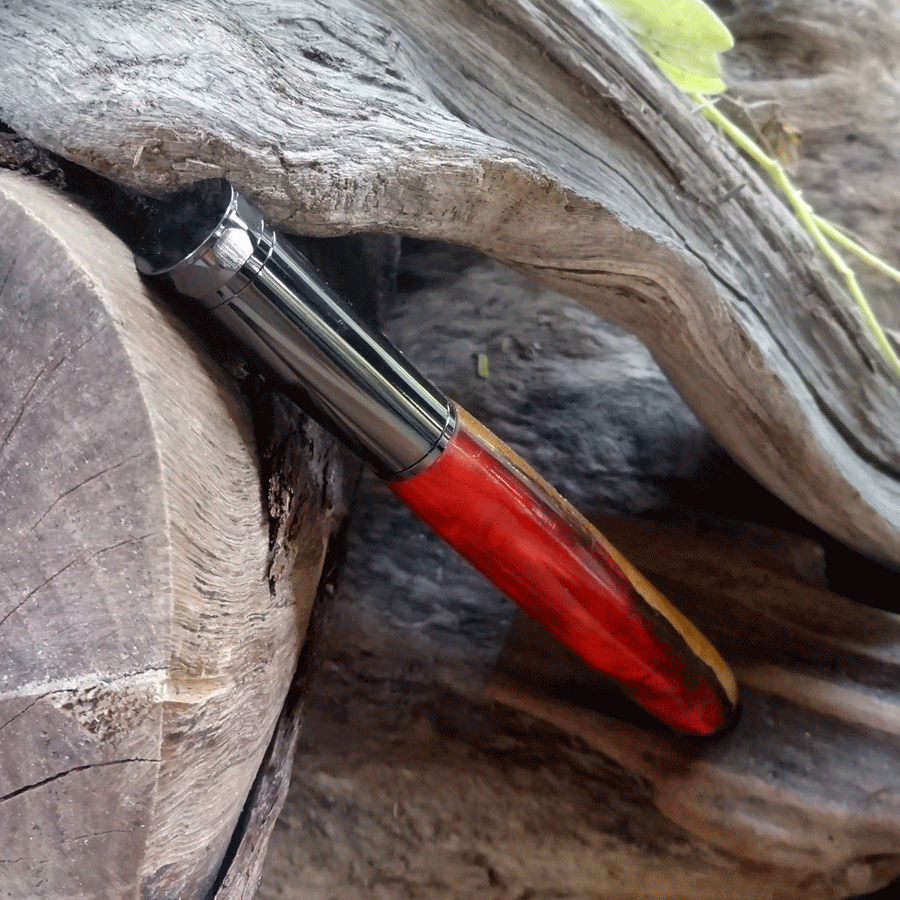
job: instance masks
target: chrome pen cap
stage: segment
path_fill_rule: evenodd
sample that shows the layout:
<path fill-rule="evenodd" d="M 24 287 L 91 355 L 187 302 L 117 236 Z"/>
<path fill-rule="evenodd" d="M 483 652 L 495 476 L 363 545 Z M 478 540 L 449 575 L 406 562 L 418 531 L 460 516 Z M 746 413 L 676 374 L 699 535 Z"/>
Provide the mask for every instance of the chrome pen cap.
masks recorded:
<path fill-rule="evenodd" d="M 145 276 L 166 281 L 180 293 L 199 301 L 226 328 L 250 349 L 267 374 L 384 478 L 404 478 L 424 469 L 440 454 L 455 429 L 456 417 L 453 405 L 380 334 L 363 322 L 351 307 L 326 286 L 312 265 L 281 235 L 272 230 L 259 211 L 226 180 L 213 178 L 182 189 L 159 203 L 136 252 L 136 266 Z"/>

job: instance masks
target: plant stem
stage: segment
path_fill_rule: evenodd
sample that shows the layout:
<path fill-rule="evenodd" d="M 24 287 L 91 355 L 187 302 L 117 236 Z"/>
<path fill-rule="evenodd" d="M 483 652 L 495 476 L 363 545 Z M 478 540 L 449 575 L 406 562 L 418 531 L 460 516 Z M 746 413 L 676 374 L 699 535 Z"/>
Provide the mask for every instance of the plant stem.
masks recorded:
<path fill-rule="evenodd" d="M 815 213 L 791 181 L 781 164 L 771 157 L 748 135 L 729 119 L 702 95 L 690 94 L 690 99 L 697 104 L 707 119 L 718 127 L 734 145 L 752 159 L 772 180 L 787 198 L 797 216 L 819 249 L 841 277 L 880 350 L 900 378 L 900 361 L 876 317 L 853 272 L 827 238 L 834 240 L 883 271 L 886 267 L 900 281 L 900 273 L 861 247 Z"/>
<path fill-rule="evenodd" d="M 826 236 L 836 243 L 855 255 L 861 260 L 894 281 L 900 282 L 900 271 L 872 253 L 842 231 L 832 222 L 816 214 L 815 219 L 818 226 Z"/>

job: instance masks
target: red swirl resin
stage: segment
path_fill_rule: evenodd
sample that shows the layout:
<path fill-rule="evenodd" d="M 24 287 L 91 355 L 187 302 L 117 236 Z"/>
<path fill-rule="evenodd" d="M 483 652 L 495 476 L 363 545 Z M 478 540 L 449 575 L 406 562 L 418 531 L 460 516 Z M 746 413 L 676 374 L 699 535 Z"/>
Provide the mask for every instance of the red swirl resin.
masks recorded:
<path fill-rule="evenodd" d="M 391 490 L 454 548 L 530 616 L 593 667 L 615 680 L 637 704 L 674 728 L 698 735 L 711 735 L 725 724 L 733 707 L 711 669 L 691 649 L 661 612 L 649 606 L 604 548 L 582 525 L 567 518 L 543 487 L 503 459 L 502 451 L 488 446 L 467 428 L 464 419 L 447 448 L 429 468 L 406 480 L 387 483 Z"/>

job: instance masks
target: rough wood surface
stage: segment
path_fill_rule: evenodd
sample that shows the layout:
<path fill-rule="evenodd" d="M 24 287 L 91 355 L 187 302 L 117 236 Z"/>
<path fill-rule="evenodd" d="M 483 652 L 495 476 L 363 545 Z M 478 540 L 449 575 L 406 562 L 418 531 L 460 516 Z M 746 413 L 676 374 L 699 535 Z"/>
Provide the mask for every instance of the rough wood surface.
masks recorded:
<path fill-rule="evenodd" d="M 836 286 L 770 192 L 645 63 L 591 0 L 430 0 L 412 5 L 388 0 L 150 4 L 134 0 L 85 4 L 74 22 L 62 0 L 44 0 L 0 10 L 0 118 L 37 142 L 147 191 L 218 173 L 234 178 L 277 221 L 294 231 L 322 233 L 371 228 L 470 243 L 604 312 L 644 338 L 691 406 L 738 459 L 801 512 L 863 549 L 897 561 L 897 390 Z M 862 734 L 837 721 L 816 745 L 866 753 L 861 775 L 839 771 L 844 807 L 815 809 L 812 832 L 762 845 L 797 866 L 806 839 L 812 849 L 799 868 L 738 859 L 674 825 L 654 808 L 650 786 L 570 734 L 487 704 L 479 693 L 504 637 L 511 609 L 398 511 L 376 500 L 354 544 L 345 598 L 335 609 L 328 658 L 312 702 L 288 812 L 281 823 L 263 897 L 455 897 L 844 897 L 872 888 L 896 872 L 893 770 L 877 774 L 891 735 L 867 744 L 886 704 L 863 704 L 871 726 Z M 585 326 L 584 311 L 521 283 L 491 326 L 497 292 L 485 274 L 451 286 L 431 308 L 417 292 L 393 331 L 408 352 L 586 508 L 646 512 L 700 473 L 720 487 L 721 457 L 645 356 L 623 349 L 616 331 Z M 737 10 L 746 48 L 730 68 L 748 98 L 770 64 L 784 64 L 772 93 L 807 100 L 820 119 L 794 120 L 823 165 L 799 170 L 814 199 L 857 203 L 887 251 L 897 246 L 888 215 L 896 181 L 891 109 L 900 43 L 897 0 L 726 3 Z M 757 725 L 758 764 L 776 760 L 776 741 L 786 748 L 779 782 L 824 797 L 818 770 L 829 771 L 795 730 L 786 737 Z M 842 129 L 859 137 L 843 156 L 829 156 L 829 140 Z M 487 351 L 492 377 L 479 380 L 471 354 Z M 860 856 L 872 822 L 878 857 Z M 519 404 L 524 396 L 548 411 L 543 420 Z M 670 778 L 668 795 L 683 802 L 684 784 Z M 870 676 L 864 652 L 852 689 Z M 852 119 L 870 109 L 885 128 Z M 854 164 L 845 183 L 834 174 L 842 161 Z M 559 395 L 539 385 L 561 374 Z M 835 823 L 835 848 L 827 847 L 829 815 Z M 774 834 L 785 807 L 772 804 Z M 647 762 L 621 757 L 648 776 Z M 596 385 L 612 383 L 607 406 Z M 480 320 L 475 337 L 462 320 Z"/>
<path fill-rule="evenodd" d="M 0 835 L 0 898 L 53 900 L 200 897 L 215 884 L 289 687 L 331 533 L 345 506 L 340 470 L 331 439 L 312 425 L 300 430 L 294 461 L 270 453 L 290 493 L 264 498 L 250 414 L 233 381 L 211 360 L 205 347 L 145 292 L 127 249 L 90 215 L 51 189 L 9 172 L 0 173 L 0 485 L 0 555 L 4 575 L 0 591 Z"/>
<path fill-rule="evenodd" d="M 827 531 L 876 556 L 900 562 L 900 423 L 896 415 L 900 390 L 844 294 L 782 203 L 643 58 L 595 0 L 426 0 L 413 4 L 391 0 L 268 2 L 191 0 L 174 7 L 135 0 L 85 3 L 65 29 L 56 27 L 69 10 L 63 0 L 7 5 L 0 14 L 0 118 L 26 137 L 123 182 L 151 191 L 221 173 L 238 182 L 277 223 L 293 231 L 324 234 L 357 229 L 401 232 L 470 244 L 577 298 L 640 335 L 689 404 L 721 443 L 769 488 Z M 825 76 L 837 85 L 851 67 L 850 46 L 859 72 L 877 71 L 884 90 L 897 73 L 900 19 L 897 0 L 817 1 L 793 5 L 795 34 L 814 34 L 832 67 Z M 878 41 L 847 41 L 858 22 L 879 35 Z"/>
<path fill-rule="evenodd" d="M 846 876 L 848 884 L 900 873 L 900 780 L 895 769 L 900 747 L 899 617 L 852 602 L 732 551 L 635 523 L 600 522 L 609 538 L 710 635 L 732 663 L 741 686 L 743 716 L 730 734 L 707 747 L 590 714 L 611 704 L 597 689 L 597 677 L 527 620 L 516 619 L 490 695 L 568 730 L 650 782 L 655 805 L 682 829 L 739 858 L 794 871 Z"/>
<path fill-rule="evenodd" d="M 761 524 L 724 518 L 764 510 L 765 491 L 737 471 L 708 437 L 637 340 L 576 304 L 466 250 L 430 245 L 410 248 L 402 263 L 399 295 L 384 326 L 395 342 L 588 511 L 656 517 L 641 537 L 620 525 L 606 530 L 682 605 L 709 627 L 739 666 L 748 705 L 738 730 L 692 769 L 688 749 L 642 728 L 605 723 L 596 716 L 569 719 L 543 688 L 538 703 L 522 677 L 499 698 L 522 715 L 488 703 L 483 691 L 506 639 L 514 608 L 372 481 L 363 488 L 341 591 L 325 636 L 323 665 L 310 692 L 291 792 L 273 837 L 260 891 L 262 900 L 356 897 L 486 898 L 539 897 L 692 900 L 728 898 L 845 898 L 878 887 L 900 872 L 900 780 L 898 776 L 897 617 L 851 604 L 821 588 L 826 561 L 817 543 Z M 477 354 L 487 355 L 488 378 L 479 376 Z M 785 515 L 775 503 L 769 519 Z M 543 671 L 546 685 L 560 673 Z"/>

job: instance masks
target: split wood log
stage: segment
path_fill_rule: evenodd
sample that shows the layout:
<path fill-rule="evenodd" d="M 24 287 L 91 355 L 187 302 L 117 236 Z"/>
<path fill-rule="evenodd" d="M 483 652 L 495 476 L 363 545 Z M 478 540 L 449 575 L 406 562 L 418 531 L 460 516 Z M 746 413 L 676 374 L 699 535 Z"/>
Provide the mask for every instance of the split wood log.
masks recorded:
<path fill-rule="evenodd" d="M 0 567 L 0 836 L 0 896 L 6 900 L 112 900 L 204 897 L 226 877 L 220 900 L 251 895 L 266 841 L 283 797 L 296 722 L 290 711 L 278 726 L 331 536 L 346 509 L 346 468 L 330 437 L 295 411 L 271 418 L 269 434 L 293 426 L 294 438 L 264 449 L 272 477 L 261 486 L 252 418 L 235 382 L 212 361 L 206 348 L 149 294 L 135 272 L 131 254 L 103 225 L 58 192 L 20 175 L 0 171 Z M 255 831 L 244 841 L 239 824 L 252 817 Z M 229 872 L 227 863 L 236 852 L 244 868 Z"/>
<path fill-rule="evenodd" d="M 860 606 L 823 589 L 823 551 L 809 539 L 717 515 L 763 509 L 761 487 L 742 483 L 638 342 L 580 306 L 466 250 L 425 246 L 402 261 L 399 294 L 384 327 L 396 344 L 586 509 L 606 510 L 601 526 L 618 546 L 714 636 L 737 667 L 747 708 L 736 729 L 718 745 L 685 745 L 646 726 L 620 724 L 573 705 L 589 702 L 622 712 L 609 692 L 508 630 L 514 608 L 372 481 L 363 491 L 344 575 L 307 709 L 293 783 L 264 871 L 260 900 L 298 900 L 334 896 L 388 900 L 562 896 L 574 900 L 720 900 L 839 900 L 878 888 L 900 873 L 900 706 L 899 617 Z M 665 531 L 684 528 L 683 519 L 627 528 L 608 514 L 676 512 L 692 501 L 711 510 L 694 514 L 693 536 Z M 493 696 L 523 715 L 486 703 L 484 688 L 507 641 L 506 683 L 492 687 Z M 488 359 L 487 379 L 476 362 L 479 353 Z M 567 706 L 550 693 L 561 687 Z"/>
<path fill-rule="evenodd" d="M 291 231 L 323 234 L 361 230 L 399 232 L 473 245 L 581 301 L 640 335 L 688 403 L 730 453 L 795 510 L 856 547 L 886 560 L 900 561 L 900 420 L 900 387 L 835 278 L 780 200 L 635 48 L 597 0 L 421 0 L 297 0 L 289 3 L 194 0 L 173 6 L 135 1 L 85 4 L 64 30 L 55 26 L 69 15 L 65 0 L 6 5 L 0 14 L 0 118 L 22 135 L 121 182 L 152 192 L 215 174 L 230 177 L 277 223 Z M 794 7 L 810 28 L 820 19 L 876 22 L 896 73 L 900 22 L 898 0 L 817 0 Z"/>

